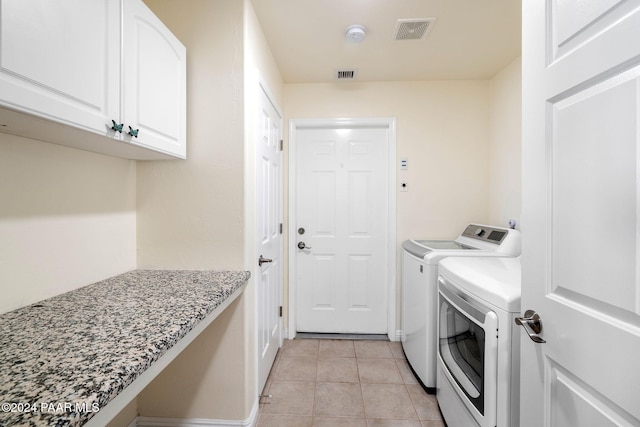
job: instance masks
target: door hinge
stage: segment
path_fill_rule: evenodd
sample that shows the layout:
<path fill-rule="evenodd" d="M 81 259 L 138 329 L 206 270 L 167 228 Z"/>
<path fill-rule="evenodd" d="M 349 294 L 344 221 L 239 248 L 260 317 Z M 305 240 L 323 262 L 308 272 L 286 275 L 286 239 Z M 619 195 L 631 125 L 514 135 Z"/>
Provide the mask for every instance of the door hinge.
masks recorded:
<path fill-rule="evenodd" d="M 279 317 L 282 317 L 283 315 L 283 307 L 281 306 L 279 306 Z"/>
<path fill-rule="evenodd" d="M 280 151 L 283 151 L 283 140 L 282 138 L 279 142 L 279 147 Z"/>
<path fill-rule="evenodd" d="M 279 226 L 279 233 L 282 234 L 283 234 L 283 223 L 280 223 Z"/>

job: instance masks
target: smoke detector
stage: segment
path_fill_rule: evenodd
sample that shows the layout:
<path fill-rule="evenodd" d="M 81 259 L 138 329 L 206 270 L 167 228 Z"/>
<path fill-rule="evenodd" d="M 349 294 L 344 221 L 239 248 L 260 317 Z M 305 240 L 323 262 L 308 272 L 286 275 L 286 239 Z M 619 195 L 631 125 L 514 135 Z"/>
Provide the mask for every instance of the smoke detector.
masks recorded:
<path fill-rule="evenodd" d="M 435 22 L 436 18 L 425 18 L 423 19 L 398 19 L 393 38 L 396 40 L 418 40 L 426 37 Z"/>
<path fill-rule="evenodd" d="M 348 41 L 357 42 L 361 42 L 364 38 L 366 34 L 366 30 L 364 26 L 360 25 L 350 25 L 346 30 L 345 36 Z"/>

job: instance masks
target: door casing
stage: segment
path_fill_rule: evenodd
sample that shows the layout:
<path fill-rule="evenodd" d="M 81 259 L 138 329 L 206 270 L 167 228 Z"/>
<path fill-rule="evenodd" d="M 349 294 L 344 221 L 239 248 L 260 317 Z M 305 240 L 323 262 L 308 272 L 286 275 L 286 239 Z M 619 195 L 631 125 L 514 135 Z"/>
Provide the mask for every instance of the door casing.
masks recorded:
<path fill-rule="evenodd" d="M 387 336 L 392 341 L 399 341 L 402 333 L 396 329 L 396 295 L 397 291 L 396 272 L 396 118 L 332 118 L 328 119 L 291 119 L 289 125 L 288 164 L 288 294 L 288 338 L 293 339 L 296 334 L 296 285 L 295 281 L 296 273 L 296 228 L 297 220 L 295 208 L 296 182 L 296 133 L 298 129 L 309 128 L 324 128 L 329 129 L 350 126 L 387 128 L 389 137 L 387 150 L 388 162 L 388 178 L 389 189 L 387 234 L 388 238 L 387 252 L 389 265 L 387 281 L 389 285 L 387 291 L 388 308 L 387 313 Z"/>

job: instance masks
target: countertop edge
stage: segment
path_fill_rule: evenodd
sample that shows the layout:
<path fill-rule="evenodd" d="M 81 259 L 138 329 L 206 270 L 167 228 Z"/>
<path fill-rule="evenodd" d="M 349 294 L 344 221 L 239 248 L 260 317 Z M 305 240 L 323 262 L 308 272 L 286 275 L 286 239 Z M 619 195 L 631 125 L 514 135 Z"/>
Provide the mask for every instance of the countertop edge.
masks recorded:
<path fill-rule="evenodd" d="M 248 279 L 243 284 L 236 289 L 233 293 L 212 311 L 180 340 L 170 348 L 157 360 L 147 369 L 142 373 L 128 386 L 90 419 L 84 425 L 87 427 L 103 427 L 115 417 L 128 405 L 133 401 L 144 388 L 148 385 L 193 341 L 232 303 L 242 294 L 247 286 Z"/>

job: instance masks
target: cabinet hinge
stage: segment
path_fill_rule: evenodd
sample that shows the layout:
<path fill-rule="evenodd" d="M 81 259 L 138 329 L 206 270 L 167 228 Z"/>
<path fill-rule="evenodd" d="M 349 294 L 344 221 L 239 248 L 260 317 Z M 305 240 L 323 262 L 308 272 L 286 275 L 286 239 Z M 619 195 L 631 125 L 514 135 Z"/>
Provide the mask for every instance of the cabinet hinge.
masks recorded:
<path fill-rule="evenodd" d="M 281 139 L 279 143 L 279 147 L 280 151 L 283 151 L 283 140 Z"/>
<path fill-rule="evenodd" d="M 282 317 L 283 315 L 283 307 L 281 306 L 279 306 L 279 317 Z"/>
<path fill-rule="evenodd" d="M 279 226 L 279 233 L 282 234 L 283 234 L 283 223 L 280 223 Z"/>

